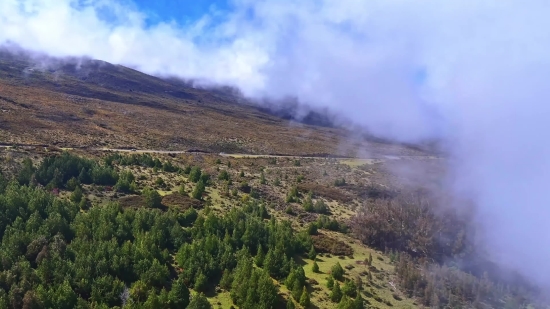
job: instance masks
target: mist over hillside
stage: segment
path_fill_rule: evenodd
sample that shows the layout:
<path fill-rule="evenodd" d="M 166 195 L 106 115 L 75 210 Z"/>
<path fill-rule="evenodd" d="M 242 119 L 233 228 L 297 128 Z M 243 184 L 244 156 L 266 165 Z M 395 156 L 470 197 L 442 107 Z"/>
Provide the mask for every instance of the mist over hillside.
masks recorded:
<path fill-rule="evenodd" d="M 550 165 L 550 144 L 544 133 L 548 131 L 550 53 L 547 1 L 433 1 L 313 1 L 232 1 L 227 11 L 209 11 L 193 22 L 162 21 L 150 24 L 147 13 L 126 2 L 90 1 L 76 5 L 71 1 L 20 0 L 0 3 L 0 43 L 15 44 L 26 50 L 71 60 L 44 62 L 32 58 L 33 68 L 26 59 L 3 55 L 0 62 L 2 108 L 8 111 L 1 124 L 1 139 L 14 143 L 23 140 L 64 145 L 85 144 L 95 148 L 116 145 L 139 148 L 193 148 L 240 153 L 329 154 L 369 157 L 426 155 L 422 149 L 402 145 L 429 144 L 447 155 L 446 174 L 438 186 L 449 195 L 472 202 L 471 230 L 489 260 L 518 273 L 536 284 L 544 292 L 550 290 L 550 240 L 548 236 Z M 396 166 L 392 173 L 422 180 L 422 172 L 413 168 Z M 465 205 L 449 201 L 450 209 L 461 213 Z M 363 129 L 377 138 L 364 138 Z M 383 211 L 381 202 L 372 209 Z M 397 204 L 391 210 L 402 214 Z M 402 267 L 403 274 L 413 268 Z"/>

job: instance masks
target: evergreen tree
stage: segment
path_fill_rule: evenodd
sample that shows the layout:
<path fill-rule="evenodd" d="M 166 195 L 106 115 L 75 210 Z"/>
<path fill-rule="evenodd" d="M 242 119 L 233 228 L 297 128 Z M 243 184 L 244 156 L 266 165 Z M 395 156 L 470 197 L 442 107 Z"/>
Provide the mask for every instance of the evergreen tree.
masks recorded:
<path fill-rule="evenodd" d="M 308 258 L 312 260 L 315 260 L 317 255 L 317 254 L 313 245 L 312 245 L 309 252 L 308 253 Z"/>
<path fill-rule="evenodd" d="M 344 295 L 341 299 L 339 303 L 338 304 L 337 309 L 353 309 L 353 302 L 348 296 Z"/>
<path fill-rule="evenodd" d="M 262 267 L 264 263 L 265 255 L 263 251 L 262 247 L 259 243 L 258 245 L 257 252 L 255 259 L 255 262 L 258 267 Z"/>
<path fill-rule="evenodd" d="M 302 290 L 303 288 L 299 283 L 295 281 L 292 287 L 291 293 L 293 298 L 298 302 L 300 301 L 300 297 L 302 296 Z"/>
<path fill-rule="evenodd" d="M 319 267 L 317 263 L 316 262 L 315 260 L 312 266 L 312 272 L 317 273 L 319 273 L 320 269 L 319 271 Z"/>
<path fill-rule="evenodd" d="M 168 294 L 168 300 L 169 308 L 172 309 L 181 308 L 185 308 L 189 303 L 189 299 L 190 295 L 189 290 L 185 284 L 183 277 L 180 276 L 172 282 L 172 286 L 170 291 Z"/>
<path fill-rule="evenodd" d="M 212 307 L 207 298 L 201 293 L 198 294 L 193 296 L 188 306 L 187 305 L 187 309 L 212 309 Z"/>
<path fill-rule="evenodd" d="M 161 304 L 155 290 L 153 289 L 154 290 L 150 290 L 146 301 L 143 305 L 143 308 L 146 309 L 153 309 L 160 308 L 161 306 Z"/>
<path fill-rule="evenodd" d="M 161 202 L 161 197 L 159 193 L 155 190 L 147 187 L 145 189 L 144 187 L 142 194 L 145 198 L 145 202 L 148 207 L 153 208 L 158 208 L 162 205 Z"/>
<path fill-rule="evenodd" d="M 226 268 L 223 273 L 222 277 L 220 281 L 220 285 L 223 289 L 228 290 L 230 289 L 233 281 L 233 276 L 231 271 Z"/>
<path fill-rule="evenodd" d="M 304 285 L 303 290 L 300 299 L 299 304 L 304 308 L 308 308 L 310 305 L 310 297 L 308 292 L 307 291 L 306 287 Z"/>
<path fill-rule="evenodd" d="M 201 271 L 196 278 L 195 280 L 194 289 L 199 292 L 203 292 L 207 289 L 208 283 L 208 279 Z"/>
<path fill-rule="evenodd" d="M 354 282 L 355 281 L 347 280 L 346 281 L 341 289 L 343 294 L 348 296 L 351 297 L 355 297 L 356 295 L 357 287 Z"/>
<path fill-rule="evenodd" d="M 196 199 L 201 200 L 204 193 L 206 189 L 203 181 L 202 179 L 198 181 L 192 193 L 192 197 Z"/>
<path fill-rule="evenodd" d="M 75 203 L 80 203 L 83 197 L 83 193 L 81 188 L 78 185 L 71 194 L 70 199 Z"/>
<path fill-rule="evenodd" d="M 278 293 L 277 288 L 273 282 L 273 281 L 267 272 L 260 270 L 256 270 L 256 272 L 261 272 L 259 277 L 257 286 L 257 290 L 252 292 L 257 292 L 259 296 L 259 302 L 255 304 L 252 308 L 260 308 L 271 309 L 275 307 L 277 302 Z"/>
<path fill-rule="evenodd" d="M 80 183 L 77 178 L 73 177 L 66 182 L 66 188 L 71 191 L 73 191 L 77 188 L 76 187 L 80 186 Z"/>
<path fill-rule="evenodd" d="M 329 298 L 330 296 L 331 301 L 337 303 L 341 300 L 343 295 L 341 291 L 340 286 L 338 282 L 334 282 L 334 284 L 331 292 Z"/>
<path fill-rule="evenodd" d="M 312 222 L 308 225 L 307 230 L 308 235 L 317 235 L 318 233 L 318 226 L 316 222 Z"/>
<path fill-rule="evenodd" d="M 353 309 L 364 309 L 364 301 L 359 291 L 357 291 L 357 297 L 354 299 L 353 304 Z"/>
<path fill-rule="evenodd" d="M 330 289 L 332 289 L 334 285 L 335 282 L 332 276 L 330 276 L 327 278 L 327 282 L 326 286 Z"/>
<path fill-rule="evenodd" d="M 342 281 L 344 276 L 345 271 L 344 270 L 338 261 L 333 267 L 332 265 L 331 271 L 332 277 L 337 280 Z"/>
<path fill-rule="evenodd" d="M 192 167 L 189 174 L 189 181 L 194 182 L 196 182 L 195 183 L 199 181 L 201 177 L 201 169 L 198 167 Z"/>
<path fill-rule="evenodd" d="M 295 306 L 293 301 L 292 298 L 289 297 L 286 304 L 286 309 L 295 309 Z"/>

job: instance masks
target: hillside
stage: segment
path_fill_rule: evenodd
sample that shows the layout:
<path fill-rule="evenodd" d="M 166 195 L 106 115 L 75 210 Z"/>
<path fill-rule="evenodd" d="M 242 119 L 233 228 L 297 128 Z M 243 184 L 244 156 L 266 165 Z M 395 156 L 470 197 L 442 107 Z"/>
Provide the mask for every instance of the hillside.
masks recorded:
<path fill-rule="evenodd" d="M 386 142 L 333 126 L 323 115 L 308 115 L 301 124 L 292 117 L 299 106 L 254 105 L 225 89 L 198 89 L 181 80 L 156 78 L 125 67 L 88 59 L 59 59 L 0 52 L 0 176 L 0 262 L 0 308 L 186 308 L 260 308 L 368 308 L 539 308 L 533 303 L 538 291 L 517 274 L 505 271 L 489 261 L 472 238 L 470 203 L 443 191 L 446 160 L 415 147 Z M 448 205 L 461 205 L 461 212 Z"/>
<path fill-rule="evenodd" d="M 0 49 L 0 142 L 7 144 L 45 144 L 63 147 L 101 147 L 175 150 L 198 149 L 211 152 L 252 153 L 359 155 L 359 150 L 369 149 L 369 154 L 417 154 L 415 150 L 377 142 L 369 142 L 363 139 L 351 139 L 351 133 L 344 130 L 327 126 L 326 121 L 319 121 L 322 126 L 312 125 L 314 117 L 305 118 L 307 124 L 288 121 L 291 115 L 270 112 L 270 108 L 256 106 L 225 91 L 194 88 L 184 82 L 172 79 L 162 79 L 144 74 L 129 68 L 100 61 L 81 58 L 59 59 L 42 56 L 32 56 L 21 51 L 15 53 Z"/>

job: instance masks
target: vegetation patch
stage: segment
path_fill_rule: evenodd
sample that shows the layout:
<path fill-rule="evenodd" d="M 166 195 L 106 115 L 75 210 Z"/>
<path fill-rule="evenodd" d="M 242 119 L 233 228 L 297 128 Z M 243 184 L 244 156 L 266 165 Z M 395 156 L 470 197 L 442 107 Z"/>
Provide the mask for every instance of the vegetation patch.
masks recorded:
<path fill-rule="evenodd" d="M 203 202 L 197 199 L 194 199 L 186 195 L 177 192 L 171 194 L 165 195 L 162 199 L 162 204 L 166 206 L 173 207 L 183 211 L 190 208 L 201 209 L 203 208 Z"/>
<path fill-rule="evenodd" d="M 305 193 L 309 192 L 313 192 L 314 195 L 326 198 L 326 199 L 333 200 L 345 203 L 350 203 L 353 199 L 351 196 L 340 190 L 336 188 L 322 185 L 309 182 L 311 183 L 302 183 L 298 184 L 298 190 Z"/>
<path fill-rule="evenodd" d="M 312 240 L 316 251 L 320 253 L 328 253 L 333 255 L 342 256 L 349 256 L 353 255 L 353 249 L 347 244 L 341 241 L 335 239 L 323 234 L 319 234 L 317 235 L 312 235 Z"/>

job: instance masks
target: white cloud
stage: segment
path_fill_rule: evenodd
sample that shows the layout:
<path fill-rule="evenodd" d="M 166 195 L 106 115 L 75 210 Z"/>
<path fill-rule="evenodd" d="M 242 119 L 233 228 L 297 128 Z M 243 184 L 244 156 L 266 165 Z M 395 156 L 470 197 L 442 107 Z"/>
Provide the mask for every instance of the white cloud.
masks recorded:
<path fill-rule="evenodd" d="M 423 0 L 419 1 L 407 0 L 234 0 L 234 10 L 220 23 L 212 25 L 213 16 L 206 16 L 195 24 L 184 27 L 168 23 L 147 27 L 144 14 L 129 6 L 103 1 L 89 1 L 87 6 L 76 6 L 70 0 L 2 0 L 0 4 L 0 42 L 13 41 L 26 48 L 43 51 L 55 55 L 86 55 L 112 62 L 134 66 L 148 73 L 183 76 L 239 86 L 248 95 L 267 95 L 273 97 L 294 95 L 311 104 L 331 107 L 380 134 L 407 140 L 434 136 L 444 130 L 455 160 L 454 172 L 456 188 L 476 196 L 481 207 L 479 220 L 487 230 L 487 238 L 503 261 L 540 280 L 550 272 L 546 262 L 550 257 L 549 219 L 550 213 L 550 140 L 547 135 L 550 130 L 550 20 L 550 3 L 546 0 Z M 110 10 L 115 20 L 106 21 L 98 17 L 99 6 Z M 422 86 L 415 79 L 420 69 L 427 73 Z M 437 122 L 430 110 L 442 117 Z"/>

